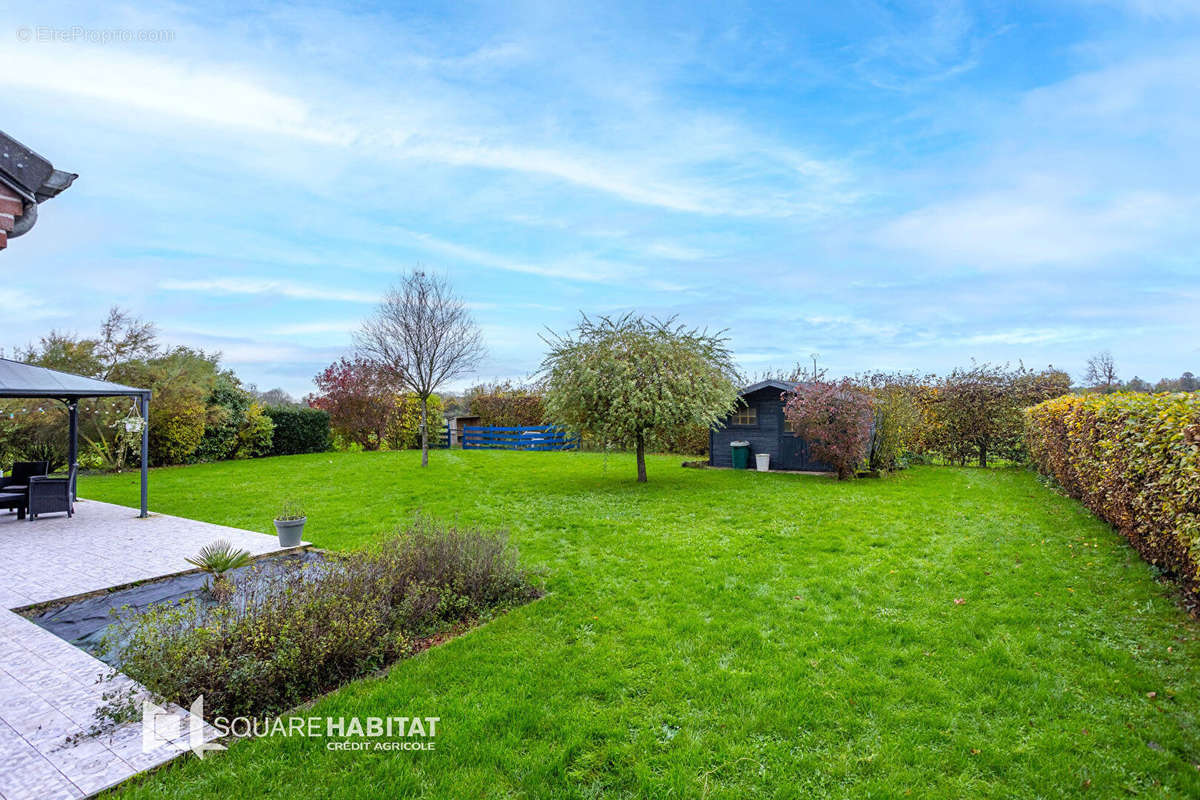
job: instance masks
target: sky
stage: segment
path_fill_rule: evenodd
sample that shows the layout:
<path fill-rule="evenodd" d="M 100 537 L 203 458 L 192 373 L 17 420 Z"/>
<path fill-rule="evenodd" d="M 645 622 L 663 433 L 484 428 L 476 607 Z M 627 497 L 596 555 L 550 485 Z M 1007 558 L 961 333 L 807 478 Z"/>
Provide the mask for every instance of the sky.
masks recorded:
<path fill-rule="evenodd" d="M 90 335 L 112 304 L 157 324 L 164 341 L 218 352 L 246 383 L 305 395 L 316 372 L 353 348 L 353 334 L 390 284 L 415 267 L 445 274 L 470 306 L 487 340 L 488 358 L 464 383 L 528 377 L 545 350 L 539 333 L 568 330 L 581 314 L 647 313 L 726 333 L 740 366 L 749 375 L 812 358 L 838 376 L 869 369 L 943 371 L 978 360 L 1059 366 L 1081 380 L 1088 355 L 1111 349 L 1122 377 L 1172 378 L 1200 363 L 1200 0 L 1079 0 L 1058 2 L 626 3 L 546 4 L 64 3 L 0 4 L 0 128 L 80 178 L 67 192 L 41 206 L 37 227 L 0 253 L 0 347 L 25 346 L 52 329 Z"/>

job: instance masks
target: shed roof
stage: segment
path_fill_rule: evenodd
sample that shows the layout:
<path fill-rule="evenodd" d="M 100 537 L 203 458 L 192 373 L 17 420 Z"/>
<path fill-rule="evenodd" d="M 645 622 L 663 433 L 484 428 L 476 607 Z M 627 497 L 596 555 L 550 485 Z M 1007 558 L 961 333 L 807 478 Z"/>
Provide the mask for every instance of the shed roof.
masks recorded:
<path fill-rule="evenodd" d="M 739 391 L 739 395 L 744 396 L 766 388 L 775 388 L 781 391 L 793 391 L 800 383 L 773 379 L 758 382 L 745 387 Z"/>
<path fill-rule="evenodd" d="M 99 380 L 8 359 L 0 358 L 0 398 L 70 398 L 116 396 L 149 396 L 150 390 Z"/>

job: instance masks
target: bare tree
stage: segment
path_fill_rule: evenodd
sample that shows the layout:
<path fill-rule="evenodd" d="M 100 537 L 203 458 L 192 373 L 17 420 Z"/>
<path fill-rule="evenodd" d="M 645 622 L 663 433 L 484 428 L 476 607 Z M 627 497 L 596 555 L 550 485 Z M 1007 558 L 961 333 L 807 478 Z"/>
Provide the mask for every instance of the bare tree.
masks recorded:
<path fill-rule="evenodd" d="M 1110 351 L 1105 350 L 1088 359 L 1085 379 L 1093 388 L 1102 388 L 1105 393 L 1113 392 L 1119 381 L 1114 359 Z"/>
<path fill-rule="evenodd" d="M 417 395 L 421 403 L 420 431 L 423 467 L 428 465 L 428 399 L 443 383 L 471 372 L 486 353 L 480 331 L 462 300 L 454 294 L 446 278 L 415 270 L 389 291 L 373 316 L 364 323 L 355 340 L 361 355 L 376 363 L 404 388 Z"/>

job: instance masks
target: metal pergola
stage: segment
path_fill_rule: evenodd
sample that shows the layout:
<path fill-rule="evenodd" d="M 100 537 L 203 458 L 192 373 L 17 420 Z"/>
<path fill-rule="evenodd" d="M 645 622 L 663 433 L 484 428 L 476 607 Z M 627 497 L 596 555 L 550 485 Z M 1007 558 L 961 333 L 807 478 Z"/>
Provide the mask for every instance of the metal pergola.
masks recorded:
<path fill-rule="evenodd" d="M 148 517 L 149 413 L 150 391 L 54 370 L 7 359 L 0 358 L 0 399 L 47 399 L 62 401 L 69 410 L 69 467 L 73 475 L 77 473 L 78 441 L 78 403 L 79 399 L 106 397 L 136 397 L 143 422 L 141 434 L 141 475 L 140 518 Z M 75 488 L 72 484 L 71 490 L 74 497 Z"/>

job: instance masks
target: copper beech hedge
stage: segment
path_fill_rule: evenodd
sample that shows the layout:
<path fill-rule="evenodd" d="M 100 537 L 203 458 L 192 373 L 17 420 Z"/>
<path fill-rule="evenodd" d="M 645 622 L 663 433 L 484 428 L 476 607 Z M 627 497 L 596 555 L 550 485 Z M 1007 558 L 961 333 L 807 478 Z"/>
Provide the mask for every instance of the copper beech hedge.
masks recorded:
<path fill-rule="evenodd" d="M 1039 471 L 1054 478 L 1067 492 L 1122 532 L 1145 559 L 1180 581 L 1190 608 L 1200 608 L 1200 392 L 1161 394 L 1122 393 L 1103 395 L 1069 395 L 1044 402 L 1026 410 L 1026 436 L 1029 455 Z"/>

